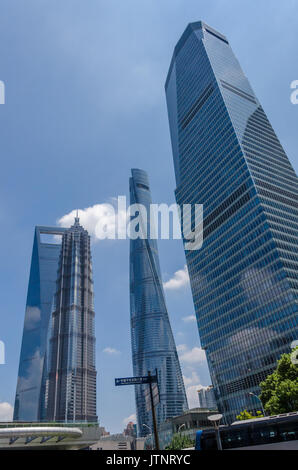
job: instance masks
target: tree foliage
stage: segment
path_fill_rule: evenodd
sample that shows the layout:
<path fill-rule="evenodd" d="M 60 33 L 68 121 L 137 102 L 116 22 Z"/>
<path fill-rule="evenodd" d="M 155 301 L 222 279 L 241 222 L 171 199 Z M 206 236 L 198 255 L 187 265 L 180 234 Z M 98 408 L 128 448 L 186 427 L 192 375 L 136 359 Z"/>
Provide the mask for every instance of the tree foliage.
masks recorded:
<path fill-rule="evenodd" d="M 251 413 L 246 410 L 245 410 L 241 412 L 240 413 L 236 418 L 236 419 L 241 421 L 242 420 L 254 419 L 263 417 L 263 415 L 261 411 L 257 411 L 257 415 L 256 416 L 251 414 Z"/>
<path fill-rule="evenodd" d="M 277 364 L 277 369 L 260 384 L 261 390 L 260 398 L 264 406 L 266 412 L 270 415 L 298 411 L 298 366 L 297 361 L 293 360 L 293 358 L 298 352 L 298 347 L 291 353 L 287 354 L 283 354 Z"/>
<path fill-rule="evenodd" d="M 192 440 L 187 436 L 183 435 L 179 433 L 177 433 L 173 435 L 171 443 L 166 447 L 166 450 L 179 450 L 194 446 L 194 441 Z"/>

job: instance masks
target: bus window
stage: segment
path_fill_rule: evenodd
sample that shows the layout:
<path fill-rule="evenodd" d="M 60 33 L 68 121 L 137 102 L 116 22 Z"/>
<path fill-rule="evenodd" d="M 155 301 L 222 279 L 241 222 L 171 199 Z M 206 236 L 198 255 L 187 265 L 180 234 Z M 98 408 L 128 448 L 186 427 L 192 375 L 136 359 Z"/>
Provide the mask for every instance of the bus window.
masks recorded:
<path fill-rule="evenodd" d="M 221 432 L 221 439 L 223 444 L 223 448 L 226 449 L 242 447 L 247 446 L 250 444 L 249 435 L 248 429 L 246 428 L 232 428 L 234 429 L 226 430 Z"/>
<path fill-rule="evenodd" d="M 298 422 L 294 423 L 287 422 L 289 423 L 284 423 L 279 425 L 278 427 L 280 438 L 283 441 L 297 440 L 298 438 Z"/>
<path fill-rule="evenodd" d="M 257 426 L 252 428 L 251 433 L 252 442 L 256 444 L 262 444 L 276 442 L 278 441 L 278 434 L 277 427 L 275 426 Z"/>
<path fill-rule="evenodd" d="M 207 434 L 203 433 L 201 437 L 201 449 L 204 450 L 217 450 L 217 446 L 216 439 L 214 431 L 213 433 L 209 433 Z"/>

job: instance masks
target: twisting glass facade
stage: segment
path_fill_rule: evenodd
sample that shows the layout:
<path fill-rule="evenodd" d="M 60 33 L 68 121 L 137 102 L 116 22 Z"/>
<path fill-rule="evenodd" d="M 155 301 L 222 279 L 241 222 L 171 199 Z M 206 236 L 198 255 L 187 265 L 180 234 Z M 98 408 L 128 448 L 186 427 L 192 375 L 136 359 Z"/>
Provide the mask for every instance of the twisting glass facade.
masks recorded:
<path fill-rule="evenodd" d="M 35 232 L 28 288 L 25 317 L 22 343 L 19 366 L 17 386 L 14 410 L 14 421 L 41 421 L 45 416 L 45 409 L 44 396 L 46 376 L 45 364 L 47 335 L 53 296 L 55 291 L 59 256 L 61 245 L 52 243 L 45 243 L 42 239 L 42 235 L 62 235 L 65 230 L 64 228 L 36 226 Z"/>
<path fill-rule="evenodd" d="M 63 234 L 57 280 L 51 319 L 50 340 L 48 360 L 48 376 L 46 397 L 47 407 L 47 419 L 51 421 L 97 421 L 96 410 L 96 382 L 94 319 L 92 265 L 90 247 L 90 238 L 87 231 L 80 225 L 77 217 L 73 226 Z"/>
<path fill-rule="evenodd" d="M 230 47 L 228 39 L 201 21 L 188 26 L 175 48 L 166 83 L 166 92 L 176 180 L 176 199 L 178 204 L 204 204 L 204 240 L 202 250 L 186 252 L 186 256 L 201 342 L 205 349 L 219 408 L 225 415 L 230 422 L 240 410 L 247 408 L 253 411 L 259 408 L 259 404 L 248 392 L 259 393 L 258 385 L 274 368 L 281 353 L 290 351 L 291 340 L 298 339 L 297 313 L 298 309 L 298 192 L 297 177 L 270 123 Z"/>
<path fill-rule="evenodd" d="M 131 331 L 133 370 L 135 376 L 147 375 L 149 370 L 154 376 L 157 369 L 160 399 L 160 403 L 156 407 L 158 425 L 166 419 L 178 415 L 188 408 L 180 365 L 166 307 L 161 277 L 156 239 L 145 238 L 130 239 L 130 295 L 131 317 Z M 146 208 L 147 216 L 150 212 L 151 197 L 147 175 L 143 170 L 133 169 L 130 181 L 130 204 L 141 204 Z M 147 385 L 137 385 L 135 388 L 138 429 L 140 435 L 148 435 L 148 429 L 142 425 L 145 424 L 152 429 L 151 410 L 146 399 Z M 150 221 L 148 216 L 146 221 L 140 211 L 139 216 L 142 224 L 147 228 L 147 234 L 150 234 Z"/>

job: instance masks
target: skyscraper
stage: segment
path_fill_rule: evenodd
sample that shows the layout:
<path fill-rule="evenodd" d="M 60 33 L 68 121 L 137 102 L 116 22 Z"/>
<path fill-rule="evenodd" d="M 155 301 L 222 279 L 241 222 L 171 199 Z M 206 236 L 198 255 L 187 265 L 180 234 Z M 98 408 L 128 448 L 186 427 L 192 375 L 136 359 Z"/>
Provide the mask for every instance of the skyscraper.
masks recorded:
<path fill-rule="evenodd" d="M 36 226 L 35 232 L 28 289 L 22 342 L 19 366 L 17 386 L 14 410 L 14 421 L 38 421 L 43 419 L 45 411 L 44 406 L 44 393 L 46 374 L 44 366 L 45 362 L 47 335 L 53 297 L 55 290 L 59 256 L 61 245 L 53 243 L 52 240 L 43 241 L 42 236 L 62 235 L 66 229 L 55 227 L 56 228 Z"/>
<path fill-rule="evenodd" d="M 225 414 L 227 420 L 231 421 L 237 413 L 245 408 L 253 410 L 259 409 L 259 403 L 247 393 L 259 393 L 259 384 L 275 367 L 280 354 L 290 350 L 291 341 L 298 338 L 297 302 L 298 290 L 298 192 L 297 177 L 268 119 L 240 66 L 225 36 L 202 22 L 189 24 L 176 46 L 166 82 L 166 94 L 177 188 L 175 193 L 178 204 L 204 204 L 204 242 L 201 250 L 185 251 L 202 347 L 205 349 L 219 409 Z"/>
<path fill-rule="evenodd" d="M 209 387 L 202 387 L 198 390 L 198 394 L 199 408 L 206 408 L 212 410 L 212 409 L 216 409 L 216 403 L 214 394 L 214 390 L 212 386 L 207 386 Z"/>
<path fill-rule="evenodd" d="M 77 216 L 74 225 L 63 233 L 56 287 L 51 318 L 50 341 L 48 359 L 48 378 L 46 398 L 47 404 L 47 418 L 51 421 L 82 421 L 93 422 L 97 421 L 96 410 L 96 384 L 95 351 L 93 290 L 92 267 L 90 244 L 90 238 L 87 231 L 80 224 Z"/>
<path fill-rule="evenodd" d="M 160 403 L 156 407 L 158 425 L 166 419 L 182 413 L 188 407 L 185 392 L 179 361 L 166 307 L 161 277 L 156 239 L 145 238 L 130 239 L 130 297 L 131 319 L 131 332 L 133 371 L 135 376 L 147 375 L 149 370 L 154 376 L 157 369 L 160 399 Z M 148 215 L 150 212 L 151 196 L 147 174 L 143 171 L 138 169 L 133 169 L 130 181 L 130 204 L 142 204 L 146 209 Z M 152 430 L 151 411 L 146 400 L 147 385 L 137 385 L 135 389 L 138 429 L 139 435 L 145 435 L 149 432 L 142 424 L 148 425 Z M 147 225 L 147 233 L 150 234 L 150 222 L 149 217 L 145 221 L 140 213 L 142 223 Z"/>

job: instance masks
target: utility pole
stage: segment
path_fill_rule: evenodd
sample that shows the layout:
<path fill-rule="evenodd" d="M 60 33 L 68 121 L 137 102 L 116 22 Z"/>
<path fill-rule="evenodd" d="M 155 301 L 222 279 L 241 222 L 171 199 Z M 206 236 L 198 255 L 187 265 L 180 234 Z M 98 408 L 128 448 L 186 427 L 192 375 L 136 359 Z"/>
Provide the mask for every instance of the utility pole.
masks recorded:
<path fill-rule="evenodd" d="M 153 425 L 155 441 L 155 446 L 156 450 L 160 450 L 158 434 L 156 418 L 154 403 L 153 397 L 152 386 L 151 377 L 151 373 L 152 372 L 148 371 L 149 382 L 150 392 L 150 396 L 152 413 Z"/>
<path fill-rule="evenodd" d="M 148 371 L 148 376 L 133 377 L 115 378 L 115 386 L 130 385 L 141 385 L 148 384 L 149 386 L 152 415 L 153 427 L 155 442 L 155 446 L 156 450 L 160 450 L 157 425 L 155 410 L 153 392 L 152 387 L 152 383 L 158 383 L 157 369 L 155 369 L 156 375 L 152 376 L 150 371 Z M 158 392 L 156 397 L 155 396 L 156 401 L 159 401 L 159 396 Z M 158 387 L 157 390 L 158 391 Z"/>

